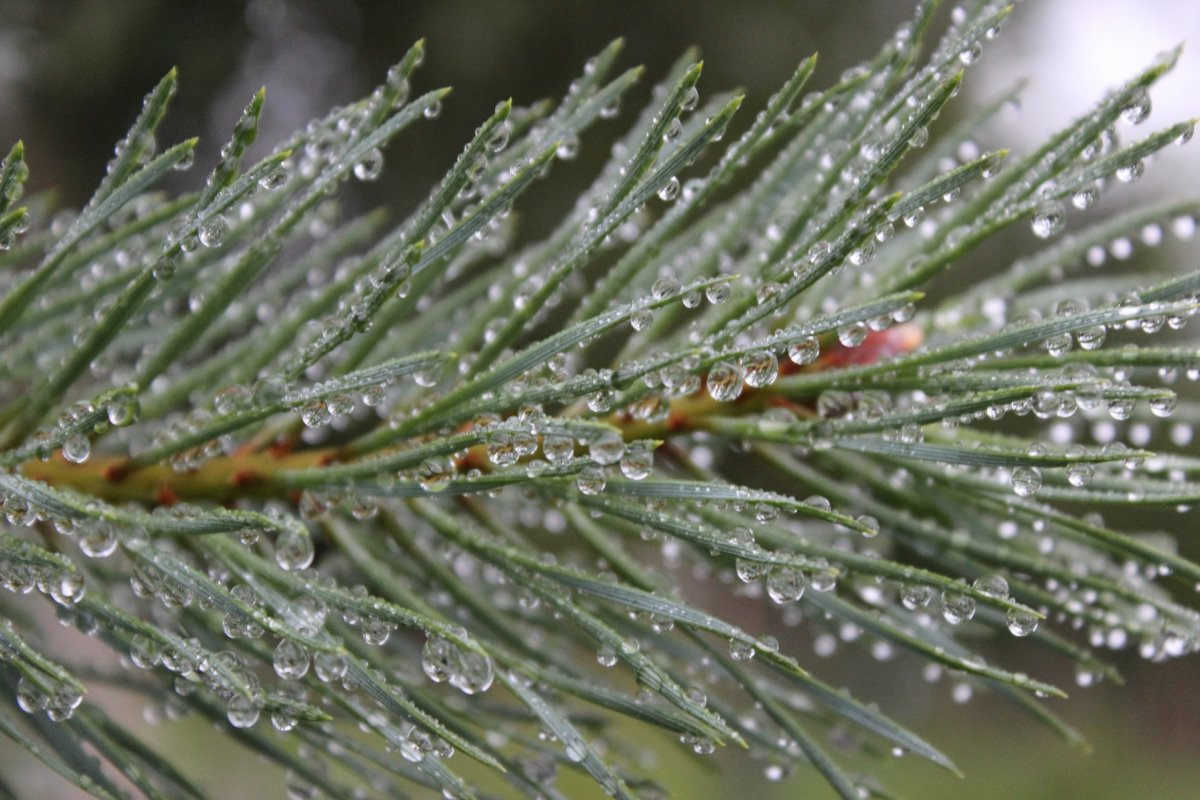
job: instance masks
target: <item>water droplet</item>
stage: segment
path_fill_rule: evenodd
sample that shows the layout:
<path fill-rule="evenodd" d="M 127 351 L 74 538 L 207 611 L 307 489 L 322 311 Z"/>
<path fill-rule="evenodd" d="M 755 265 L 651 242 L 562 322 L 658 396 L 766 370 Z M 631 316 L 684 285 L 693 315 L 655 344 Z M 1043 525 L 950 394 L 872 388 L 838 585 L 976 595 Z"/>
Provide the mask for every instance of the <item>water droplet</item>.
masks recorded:
<path fill-rule="evenodd" d="M 811 577 L 811 583 L 812 587 L 815 591 L 824 593 L 832 591 L 836 588 L 838 576 L 836 570 L 831 567 L 824 567 L 814 572 Z"/>
<path fill-rule="evenodd" d="M 680 291 L 681 285 L 679 281 L 672 275 L 665 275 L 656 280 L 652 286 L 651 291 L 652 297 L 656 300 L 661 300 Z"/>
<path fill-rule="evenodd" d="M 271 191 L 280 188 L 287 182 L 289 175 L 289 171 L 286 163 L 278 165 L 259 180 L 259 186 L 264 190 Z"/>
<path fill-rule="evenodd" d="M 378 617 L 367 615 L 360 620 L 360 632 L 365 643 L 370 646 L 379 647 L 384 645 L 388 641 L 395 626 L 389 621 Z"/>
<path fill-rule="evenodd" d="M 1039 468 L 1028 466 L 1022 466 L 1014 469 L 1011 476 L 1011 485 L 1014 491 L 1018 496 L 1027 497 L 1034 495 L 1042 486 L 1042 475 Z"/>
<path fill-rule="evenodd" d="M 920 584 L 906 584 L 901 587 L 900 594 L 902 604 L 907 610 L 914 611 L 926 607 L 933 597 L 933 589 L 928 586 Z"/>
<path fill-rule="evenodd" d="M 382 172 L 384 161 L 382 153 L 378 148 L 371 148 L 353 168 L 353 174 L 360 181 L 368 182 L 377 180 Z"/>
<path fill-rule="evenodd" d="M 649 327 L 653 321 L 653 313 L 651 309 L 647 308 L 642 308 L 633 312 L 630 317 L 630 324 L 634 331 L 640 332 Z"/>
<path fill-rule="evenodd" d="M 452 686 L 469 695 L 485 692 L 494 682 L 494 663 L 489 655 L 466 649 L 443 637 L 431 634 L 423 647 L 421 661 L 422 669 L 430 679 L 436 682 L 449 682 Z"/>
<path fill-rule="evenodd" d="M 679 194 L 681 185 L 678 177 L 672 176 L 657 192 L 658 197 L 665 202 L 670 202 L 676 199 Z"/>
<path fill-rule="evenodd" d="M 682 132 L 682 123 L 677 116 L 669 121 L 662 135 L 663 141 L 669 143 L 677 139 Z"/>
<path fill-rule="evenodd" d="M 697 88 L 694 86 L 688 89 L 683 96 L 680 102 L 680 108 L 684 111 L 691 111 L 697 107 L 699 100 L 699 93 Z"/>
<path fill-rule="evenodd" d="M 1049 238 L 1061 232 L 1065 226 L 1065 212 L 1060 202 L 1050 202 L 1040 205 L 1034 212 L 1031 223 L 1032 232 L 1038 237 L 1044 239 Z"/>
<path fill-rule="evenodd" d="M 741 358 L 741 367 L 745 383 L 752 387 L 758 388 L 772 385 L 778 376 L 778 362 L 776 356 L 770 351 L 762 350 L 749 353 Z"/>
<path fill-rule="evenodd" d="M 577 476 L 576 481 L 577 488 L 584 494 L 589 495 L 596 495 L 602 492 L 606 485 L 606 478 L 603 470 L 599 467 L 592 466 L 583 468 Z"/>
<path fill-rule="evenodd" d="M 17 682 L 16 695 L 16 702 L 20 709 L 26 713 L 33 714 L 43 709 L 47 706 L 49 698 L 34 682 L 24 677 L 20 677 Z"/>
<path fill-rule="evenodd" d="M 1097 202 L 1099 195 L 1098 189 L 1093 185 L 1089 185 L 1078 189 L 1072 194 L 1071 199 L 1072 205 L 1076 208 L 1082 210 L 1090 208 Z"/>
<path fill-rule="evenodd" d="M 728 300 L 732 292 L 731 288 L 728 283 L 722 282 L 707 286 L 704 291 L 705 297 L 710 304 L 717 305 L 722 304 Z"/>
<path fill-rule="evenodd" d="M 1094 464 L 1080 461 L 1068 464 L 1066 468 L 1066 476 L 1069 484 L 1076 487 L 1082 487 L 1088 485 L 1091 481 L 1094 474 Z"/>
<path fill-rule="evenodd" d="M 794 363 L 801 366 L 809 364 L 816 360 L 820 353 L 820 347 L 819 342 L 815 337 L 811 337 L 792 343 L 788 349 L 788 357 Z"/>
<path fill-rule="evenodd" d="M 310 664 L 310 653 L 306 647 L 291 640 L 284 639 L 279 642 L 273 654 L 273 668 L 278 676 L 286 680 L 299 680 L 308 672 Z"/>
<path fill-rule="evenodd" d="M 328 652 L 316 652 L 312 658 L 312 668 L 318 679 L 324 682 L 339 681 L 346 674 L 348 666 L 345 660 L 340 654 Z"/>
<path fill-rule="evenodd" d="M 200 226 L 198 233 L 200 244 L 206 247 L 216 247 L 222 244 L 228 237 L 230 230 L 229 224 L 223 216 L 217 215 Z"/>
<path fill-rule="evenodd" d="M 1009 586 L 1007 581 L 1003 576 L 996 574 L 990 574 L 977 578 L 973 583 L 974 589 L 987 596 L 999 599 L 1007 599 L 1009 595 Z"/>
<path fill-rule="evenodd" d="M 878 535 L 880 528 L 879 520 L 873 516 L 868 514 L 863 514 L 856 517 L 856 521 L 865 528 L 862 532 L 864 537 L 872 538 Z"/>
<path fill-rule="evenodd" d="M 766 583 L 766 588 L 768 595 L 772 601 L 778 604 L 783 604 L 798 601 L 803 595 L 806 584 L 806 580 L 801 572 L 793 568 L 784 566 L 776 566 L 767 574 Z"/>
<path fill-rule="evenodd" d="M 1121 115 L 1125 122 L 1134 125 L 1139 124 L 1149 116 L 1151 109 L 1151 99 L 1146 89 L 1139 89 L 1130 99 L 1129 103 L 1122 108 Z"/>
<path fill-rule="evenodd" d="M 439 99 L 427 106 L 422 113 L 424 118 L 432 120 L 437 118 L 440 114 L 442 110 L 442 101 Z"/>
<path fill-rule="evenodd" d="M 1155 417 L 1164 418 L 1170 417 L 1174 412 L 1177 404 L 1177 399 L 1175 395 L 1159 397 L 1151 398 L 1148 403 L 1149 408 L 1151 412 Z"/>
<path fill-rule="evenodd" d="M 832 507 L 831 503 L 828 498 L 822 495 L 814 495 L 807 497 L 804 501 L 804 505 L 811 508 L 817 509 L 818 511 L 827 512 L 831 511 Z"/>
<path fill-rule="evenodd" d="M 617 463 L 622 457 L 625 451 L 625 443 L 622 437 L 616 433 L 605 433 L 589 443 L 589 456 L 595 463 L 606 466 Z"/>
<path fill-rule="evenodd" d="M 719 361 L 710 370 L 707 377 L 707 390 L 711 397 L 718 402 L 731 402 L 742 394 L 742 374 L 737 366 L 727 361 Z"/>
<path fill-rule="evenodd" d="M 650 448 L 640 445 L 636 445 L 627 449 L 620 460 L 620 469 L 623 476 L 630 480 L 642 480 L 649 476 L 653 468 L 654 459 L 653 452 Z"/>
<path fill-rule="evenodd" d="M 296 571 L 304 569 L 311 565 L 315 554 L 312 538 L 306 528 L 293 526 L 286 529 L 277 535 L 275 543 L 275 559 L 280 568 L 286 571 Z"/>
<path fill-rule="evenodd" d="M 258 705 L 253 699 L 240 695 L 235 695 L 227 702 L 227 718 L 230 724 L 237 728 L 249 728 L 255 724 L 259 718 L 261 710 Z"/>
<path fill-rule="evenodd" d="M 596 656 L 597 663 L 605 667 L 611 667 L 616 665 L 618 658 L 616 650 L 610 644 L 604 644 L 599 649 Z"/>
<path fill-rule="evenodd" d="M 173 166 L 173 171 L 183 172 L 188 170 L 195 164 L 195 153 L 194 149 L 187 149 L 181 156 L 177 162 Z"/>
<path fill-rule="evenodd" d="M 63 443 L 61 450 L 64 459 L 72 463 L 79 464 L 87 461 L 90 455 L 90 441 L 85 435 L 73 435 L 66 438 Z"/>
<path fill-rule="evenodd" d="M 1081 349 L 1090 351 L 1099 349 L 1103 345 L 1106 335 L 1106 328 L 1102 325 L 1098 325 L 1078 330 L 1075 335 L 1076 341 L 1079 345 Z"/>
<path fill-rule="evenodd" d="M 570 136 L 560 142 L 556 150 L 556 157 L 561 160 L 574 160 L 578 155 L 580 143 L 578 136 Z"/>
<path fill-rule="evenodd" d="M 1069 333 L 1065 333 L 1048 337 L 1044 342 L 1044 346 L 1046 350 L 1051 356 L 1060 357 L 1070 351 L 1073 343 L 1073 339 Z"/>
<path fill-rule="evenodd" d="M 1016 609 L 1011 609 L 1007 611 L 1006 620 L 1009 631 L 1015 636 L 1020 637 L 1025 637 L 1030 635 L 1036 631 L 1038 626 L 1038 618 L 1027 612 Z"/>
<path fill-rule="evenodd" d="M 431 492 L 439 492 L 447 488 L 455 474 L 453 462 L 447 459 L 438 457 L 432 457 L 422 461 L 417 471 L 418 482 L 424 491 Z"/>
<path fill-rule="evenodd" d="M 90 558 L 102 558 L 110 556 L 117 549 L 118 541 L 115 530 L 105 522 L 94 522 L 79 536 L 79 546 L 84 555 Z"/>
<path fill-rule="evenodd" d="M 1136 160 L 1126 164 L 1122 164 L 1116 169 L 1115 174 L 1118 180 L 1124 183 L 1131 183 L 1141 178 L 1144 173 L 1144 162 L 1140 160 Z"/>
<path fill-rule="evenodd" d="M 1135 405 L 1135 401 L 1131 399 L 1115 398 L 1108 401 L 1108 411 L 1111 418 L 1115 420 L 1122 421 L 1128 420 L 1132 415 Z"/>
<path fill-rule="evenodd" d="M 737 638 L 732 638 L 729 645 L 730 653 L 733 660 L 743 662 L 753 659 L 756 651 L 753 644 Z"/>
<path fill-rule="evenodd" d="M 942 614 L 945 620 L 951 624 L 960 624 L 973 618 L 976 610 L 976 601 L 970 596 L 947 588 L 942 595 Z"/>
<path fill-rule="evenodd" d="M 301 410 L 301 420 L 306 427 L 315 428 L 328 424 L 332 420 L 333 416 L 324 402 L 320 400 L 313 400 L 303 406 Z"/>
<path fill-rule="evenodd" d="M 1076 665 L 1076 683 L 1081 687 L 1089 687 L 1099 682 L 1102 677 L 1102 673 L 1096 671 L 1081 663 Z"/>
<path fill-rule="evenodd" d="M 837 336 L 840 343 L 845 347 L 856 347 L 860 345 L 866 340 L 867 330 L 865 323 L 857 322 L 839 328 L 837 332 Z"/>

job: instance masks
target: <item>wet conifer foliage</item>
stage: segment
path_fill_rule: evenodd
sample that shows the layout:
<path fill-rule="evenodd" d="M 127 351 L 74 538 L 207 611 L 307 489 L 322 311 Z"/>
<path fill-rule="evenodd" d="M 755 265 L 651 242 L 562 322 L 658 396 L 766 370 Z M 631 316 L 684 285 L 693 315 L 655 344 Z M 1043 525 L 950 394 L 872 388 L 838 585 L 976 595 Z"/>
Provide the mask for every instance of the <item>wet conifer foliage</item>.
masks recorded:
<path fill-rule="evenodd" d="M 662 775 L 627 738 L 635 723 L 664 731 L 698 760 L 724 748 L 758 760 L 766 780 L 814 769 L 845 799 L 884 792 L 844 751 L 906 754 L 954 771 L 939 745 L 948 731 L 911 731 L 884 697 L 865 697 L 819 657 L 843 650 L 904 682 L 942 681 L 957 699 L 995 692 L 1075 744 L 1083 738 L 1056 715 L 1068 688 L 1006 666 L 1001 653 L 1035 649 L 1075 666 L 1079 687 L 1119 678 L 1107 655 L 1128 649 L 1156 662 L 1200 649 L 1199 571 L 1162 533 L 1106 523 L 1121 507 L 1193 514 L 1200 487 L 1194 444 L 1200 353 L 1187 324 L 1200 306 L 1200 273 L 1158 257 L 1150 270 L 1129 270 L 1130 253 L 1194 235 L 1200 201 L 1171 199 L 1106 218 L 1090 208 L 1192 134 L 1191 120 L 1151 125 L 1151 93 L 1179 55 L 1167 51 L 1031 152 L 982 151 L 975 141 L 1018 91 L 938 122 L 982 49 L 994 47 L 1010 7 L 973 1 L 942 15 L 925 1 L 869 61 L 814 89 L 815 56 L 803 60 L 772 97 L 744 97 L 701 85 L 701 64 L 683 60 L 663 76 L 621 66 L 619 41 L 589 60 L 558 103 L 498 104 L 418 207 L 351 215 L 338 201 L 343 188 L 403 162 L 405 137 L 434 136 L 447 89 L 426 89 L 417 42 L 370 95 L 310 122 L 255 164 L 244 156 L 271 104 L 253 96 L 215 164 L 193 163 L 194 139 L 172 144 L 155 137 L 177 83 L 174 71 L 153 88 L 88 204 L 69 210 L 21 193 L 30 168 L 18 143 L 0 169 L 0 633 L 0 733 L 74 785 L 98 797 L 205 797 L 194 769 L 111 717 L 96 688 L 132 689 L 161 724 L 192 714 L 285 770 L 289 798 L 558 796 L 561 773 L 584 772 L 615 798 L 660 798 Z M 591 127 L 621 128 L 607 163 L 543 239 L 523 235 L 519 217 L 529 189 L 593 143 Z M 957 275 L 1012 227 L 1025 244 L 1021 259 L 968 282 Z M 45 632 L 31 622 L 42 594 L 68 630 Z M 657 82 L 644 109 L 621 101 L 638 81 Z M 171 194 L 159 186 L 179 170 L 192 190 Z"/>

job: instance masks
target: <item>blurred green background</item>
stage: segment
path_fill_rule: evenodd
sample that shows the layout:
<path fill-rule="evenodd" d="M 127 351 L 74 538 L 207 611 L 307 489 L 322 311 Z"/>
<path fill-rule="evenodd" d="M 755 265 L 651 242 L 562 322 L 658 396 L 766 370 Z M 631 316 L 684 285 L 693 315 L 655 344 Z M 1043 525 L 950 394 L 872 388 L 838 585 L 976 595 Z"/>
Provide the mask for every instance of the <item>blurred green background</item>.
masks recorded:
<path fill-rule="evenodd" d="M 626 37 L 625 65 L 646 64 L 649 76 L 624 110 L 647 98 L 649 85 L 689 46 L 698 46 L 705 61 L 704 89 L 743 88 L 756 108 L 805 55 L 821 51 L 815 86 L 829 85 L 844 69 L 870 56 L 911 10 L 911 3 L 828 0 L 749 2 L 554 2 L 548 0 L 490 3 L 456 0 L 362 3 L 339 0 L 235 2 L 0 0 L 0 142 L 25 139 L 33 190 L 56 187 L 67 205 L 84 201 L 147 91 L 170 66 L 179 66 L 182 86 L 161 135 L 165 141 L 201 134 L 200 164 L 211 162 L 242 106 L 261 84 L 269 89 L 258 153 L 328 107 L 364 95 L 411 42 L 425 36 L 429 54 L 417 86 L 454 85 L 442 117 L 391 146 L 383 180 L 360 189 L 348 202 L 361 206 L 383 203 L 402 213 L 427 192 L 495 102 L 511 96 L 519 104 L 561 95 L 586 58 L 619 34 Z M 783 645 L 823 678 L 852 687 L 943 749 L 968 775 L 961 780 L 909 757 L 850 763 L 878 773 L 888 787 L 909 798 L 1200 798 L 1200 659 L 1153 667 L 1124 652 L 1115 657 L 1129 684 L 1076 690 L 1053 707 L 1088 736 L 1095 752 L 1087 757 L 998 699 L 979 695 L 964 705 L 953 701 L 951 681 L 925 682 L 919 664 L 902 656 L 882 666 L 846 643 L 830 659 L 815 656 L 811 641 L 797 635 Z M 1190 33 L 1200 42 L 1200 17 L 1192 0 L 1169 2 L 1046 0 L 1022 6 L 967 79 L 959 107 L 994 93 L 1024 74 L 1032 77 L 1023 112 L 992 131 L 988 145 L 1028 146 L 1086 107 L 1105 89 Z M 693 757 L 674 743 L 657 741 L 660 779 L 684 798 L 833 797 L 817 777 L 801 774 L 779 784 L 764 780 L 762 764 L 744 759 Z M 249 759 L 194 721 L 163 724 L 150 736 L 195 762 L 192 772 L 220 797 L 282 797 L 282 781 L 275 770 Z M 527 201 L 522 224 L 534 232 L 545 228 L 594 173 L 620 123 L 609 122 L 585 141 L 579 161 L 561 164 Z M 1104 199 L 1109 209 L 1155 193 L 1195 191 L 1200 172 L 1195 154 L 1179 150 L 1152 167 L 1143 183 Z M 1164 125 L 1198 111 L 1199 58 L 1188 56 L 1156 98 L 1155 122 Z M 0 739 L 0 771 L 32 797 L 69 797 L 67 790 Z M 1005 665 L 1067 687 L 1075 686 L 1070 668 L 1023 647 L 984 651 Z M 1181 549 L 1197 557 L 1195 512 L 1149 521 L 1182 537 Z M 114 695 L 125 719 L 140 720 L 142 700 Z M 594 796 L 586 783 L 566 783 L 570 796 Z M 642 747 L 644 733 L 628 727 L 628 746 Z M 988 257 L 1002 264 L 1013 255 L 1000 248 Z M 1016 234 L 1004 246 L 1029 243 Z"/>

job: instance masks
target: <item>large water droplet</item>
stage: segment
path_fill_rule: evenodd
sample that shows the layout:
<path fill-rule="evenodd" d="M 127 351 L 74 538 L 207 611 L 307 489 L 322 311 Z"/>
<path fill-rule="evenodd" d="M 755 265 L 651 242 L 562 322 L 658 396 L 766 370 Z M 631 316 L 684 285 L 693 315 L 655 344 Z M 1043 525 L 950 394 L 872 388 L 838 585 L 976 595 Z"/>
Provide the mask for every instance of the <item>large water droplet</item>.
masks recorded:
<path fill-rule="evenodd" d="M 1029 636 L 1037 630 L 1038 624 L 1038 618 L 1027 612 L 1016 609 L 1011 609 L 1007 612 L 1006 619 L 1007 627 L 1014 636 L 1021 637 Z"/>
<path fill-rule="evenodd" d="M 1013 490 L 1018 496 L 1027 497 L 1034 495 L 1042 486 L 1042 473 L 1037 467 L 1023 466 L 1014 469 L 1011 476 L 1011 483 Z"/>
<path fill-rule="evenodd" d="M 973 618 L 976 610 L 976 601 L 968 595 L 947 588 L 942 595 L 942 614 L 945 620 L 952 624 L 959 624 Z"/>
<path fill-rule="evenodd" d="M 742 391 L 742 374 L 737 366 L 730 362 L 722 361 L 716 363 L 710 370 L 707 377 L 707 390 L 711 397 L 718 402 L 730 402 L 739 397 Z"/>
<path fill-rule="evenodd" d="M 1061 232 L 1065 226 L 1065 212 L 1061 204 L 1057 202 L 1050 202 L 1041 205 L 1034 212 L 1031 223 L 1032 232 L 1041 239 L 1049 238 Z"/>

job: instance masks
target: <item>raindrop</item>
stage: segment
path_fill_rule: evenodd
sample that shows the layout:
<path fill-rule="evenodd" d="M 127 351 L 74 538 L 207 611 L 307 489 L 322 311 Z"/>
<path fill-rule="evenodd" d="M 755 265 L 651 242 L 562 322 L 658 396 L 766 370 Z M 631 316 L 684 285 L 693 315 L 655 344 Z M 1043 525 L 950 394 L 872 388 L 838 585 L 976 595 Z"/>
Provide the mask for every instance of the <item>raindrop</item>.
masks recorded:
<path fill-rule="evenodd" d="M 1115 174 L 1118 180 L 1124 183 L 1131 183 L 1141 178 L 1144 173 L 1144 162 L 1140 160 L 1136 160 L 1125 164 L 1123 164 L 1116 169 Z"/>
<path fill-rule="evenodd" d="M 87 461 L 90 455 L 90 442 L 86 436 L 77 434 L 67 437 L 64 441 L 61 449 L 64 459 L 72 463 L 79 464 Z"/>
<path fill-rule="evenodd" d="M 1007 599 L 1009 592 L 1009 586 L 1007 581 L 1003 576 L 996 574 L 990 574 L 977 578 L 973 583 L 973 587 L 979 592 L 990 597 L 1001 599 Z"/>
<path fill-rule="evenodd" d="M 445 490 L 453 478 L 455 473 L 452 462 L 442 458 L 433 457 L 423 460 L 417 471 L 418 482 L 423 490 L 429 492 L 437 492 Z"/>
<path fill-rule="evenodd" d="M 1139 89 L 1131 98 L 1128 104 L 1122 108 L 1121 115 L 1125 122 L 1134 125 L 1141 123 L 1149 116 L 1151 109 L 1151 99 L 1146 89 Z"/>
<path fill-rule="evenodd" d="M 788 357 L 794 363 L 801 366 L 809 364 L 816 360 L 820 353 L 820 346 L 818 340 L 811 336 L 790 345 L 788 349 Z"/>
<path fill-rule="evenodd" d="M 604 472 L 600 467 L 591 466 L 583 468 L 577 476 L 576 480 L 576 484 L 579 491 L 586 495 L 596 495 L 602 492 L 606 485 L 606 480 Z"/>
<path fill-rule="evenodd" d="M 623 476 L 630 480 L 643 480 L 651 474 L 654 461 L 653 451 L 647 447 L 638 445 L 628 448 L 620 460 L 620 469 Z"/>
<path fill-rule="evenodd" d="M 947 622 L 957 625 L 973 618 L 976 610 L 976 601 L 968 595 L 948 589 L 942 593 L 942 615 Z"/>
<path fill-rule="evenodd" d="M 1076 208 L 1082 210 L 1090 208 L 1097 202 L 1099 195 L 1097 188 L 1093 185 L 1080 188 L 1073 193 L 1071 197 L 1072 205 Z"/>
<path fill-rule="evenodd" d="M 718 402 L 730 402 L 738 398 L 742 391 L 742 374 L 737 366 L 727 361 L 720 361 L 713 366 L 707 375 L 707 390 L 711 397 Z"/>
<path fill-rule="evenodd" d="M 774 382 L 778 375 L 778 362 L 776 356 L 770 351 L 763 350 L 749 353 L 741 358 L 741 367 L 745 382 L 749 386 L 757 388 L 768 386 Z"/>
<path fill-rule="evenodd" d="M 1169 395 L 1165 396 L 1151 398 L 1148 403 L 1149 408 L 1154 417 L 1165 418 L 1169 417 L 1173 414 L 1177 404 L 1177 400 L 1175 395 Z"/>
<path fill-rule="evenodd" d="M 358 180 L 368 182 L 377 180 L 382 172 L 384 159 L 381 151 L 377 148 L 373 148 L 367 152 L 361 160 L 354 165 L 353 170 L 353 174 Z"/>
<path fill-rule="evenodd" d="M 589 456 L 595 463 L 606 466 L 617 463 L 625 453 L 625 443 L 621 435 L 614 433 L 605 433 L 589 443 Z"/>
<path fill-rule="evenodd" d="M 801 572 L 790 567 L 782 566 L 776 566 L 769 571 L 766 580 L 766 588 L 768 595 L 772 601 L 778 604 L 783 604 L 797 601 L 802 597 L 806 584 L 806 580 Z"/>
<path fill-rule="evenodd" d="M 730 653 L 733 660 L 743 662 L 753 659 L 755 652 L 755 648 L 753 644 L 737 638 L 732 638 L 729 645 Z"/>
<path fill-rule="evenodd" d="M 867 330 L 865 323 L 857 322 L 839 328 L 837 332 L 837 336 L 840 343 L 845 347 L 856 347 L 860 345 L 866 340 Z"/>
<path fill-rule="evenodd" d="M 651 293 L 654 300 L 662 300 L 680 291 L 681 285 L 677 278 L 671 275 L 664 275 L 654 282 L 651 288 Z"/>
<path fill-rule="evenodd" d="M 812 574 L 811 581 L 812 588 L 816 591 L 824 593 L 832 591 L 836 588 L 837 580 L 837 572 L 831 567 L 825 567 L 818 570 Z"/>
<path fill-rule="evenodd" d="M 705 288 L 705 296 L 709 303 L 715 305 L 719 305 L 727 301 L 731 294 L 731 289 L 728 283 L 716 283 Z"/>
<path fill-rule="evenodd" d="M 275 558 L 278 565 L 285 571 L 296 571 L 304 569 L 311 565 L 315 554 L 312 538 L 306 528 L 300 527 L 289 527 L 277 536 L 275 544 Z"/>
<path fill-rule="evenodd" d="M 1062 334 L 1049 337 L 1044 341 L 1044 346 L 1046 350 L 1051 356 L 1060 357 L 1070 351 L 1073 343 L 1073 339 L 1069 333 Z"/>
<path fill-rule="evenodd" d="M 1042 486 L 1042 473 L 1037 467 L 1023 466 L 1014 469 L 1011 476 L 1011 485 L 1014 491 L 1018 496 L 1027 497 L 1034 495 Z"/>
<path fill-rule="evenodd" d="M 862 534 L 865 537 L 871 538 L 877 536 L 880 530 L 880 524 L 878 519 L 873 516 L 865 514 L 856 517 L 856 521 L 863 526 Z"/>
<path fill-rule="evenodd" d="M 310 664 L 310 653 L 306 647 L 293 641 L 285 639 L 280 641 L 273 654 L 273 668 L 278 676 L 286 680 L 299 680 L 308 672 Z"/>
<path fill-rule="evenodd" d="M 1036 631 L 1038 626 L 1038 618 L 1027 612 L 1017 609 L 1010 609 L 1007 613 L 1006 620 L 1008 629 L 1014 636 L 1021 637 L 1025 637 L 1030 635 Z"/>
<path fill-rule="evenodd" d="M 556 150 L 556 157 L 561 160 L 574 160 L 578 155 L 580 143 L 578 136 L 570 136 L 560 142 Z"/>
<path fill-rule="evenodd" d="M 604 644 L 599 649 L 596 656 L 597 663 L 604 667 L 610 667 L 615 666 L 618 660 L 618 656 L 616 650 L 612 645 Z"/>
<path fill-rule="evenodd" d="M 1106 328 L 1102 325 L 1098 325 L 1078 330 L 1075 335 L 1076 340 L 1081 349 L 1088 351 L 1096 350 L 1103 346 L 1106 335 Z"/>
<path fill-rule="evenodd" d="M 926 607 L 933 597 L 933 589 L 929 586 L 918 584 L 907 584 L 901 587 L 900 594 L 902 604 L 907 610 L 914 611 Z"/>
<path fill-rule="evenodd" d="M 206 247 L 216 247 L 222 244 L 228 237 L 230 230 L 229 224 L 223 216 L 217 215 L 200 226 L 198 234 L 200 244 Z"/>
<path fill-rule="evenodd" d="M 230 724 L 237 728 L 249 728 L 256 723 L 260 715 L 260 709 L 258 705 L 253 699 L 240 695 L 234 695 L 227 703 L 227 718 Z"/>
<path fill-rule="evenodd" d="M 657 192 L 658 197 L 665 202 L 670 202 L 676 199 L 679 194 L 681 185 L 678 177 L 672 176 Z"/>
<path fill-rule="evenodd" d="M 282 187 L 287 181 L 289 173 L 287 168 L 284 164 L 280 164 L 259 180 L 259 186 L 264 190 L 270 191 Z"/>
<path fill-rule="evenodd" d="M 1090 483 L 1094 474 L 1094 465 L 1088 462 L 1079 461 L 1069 464 L 1066 468 L 1066 475 L 1068 483 L 1072 486 L 1077 487 L 1083 487 Z"/>
<path fill-rule="evenodd" d="M 1034 212 L 1031 223 L 1032 231 L 1037 237 L 1047 239 L 1061 232 L 1065 226 L 1065 212 L 1060 202 L 1049 202 L 1038 207 Z"/>

